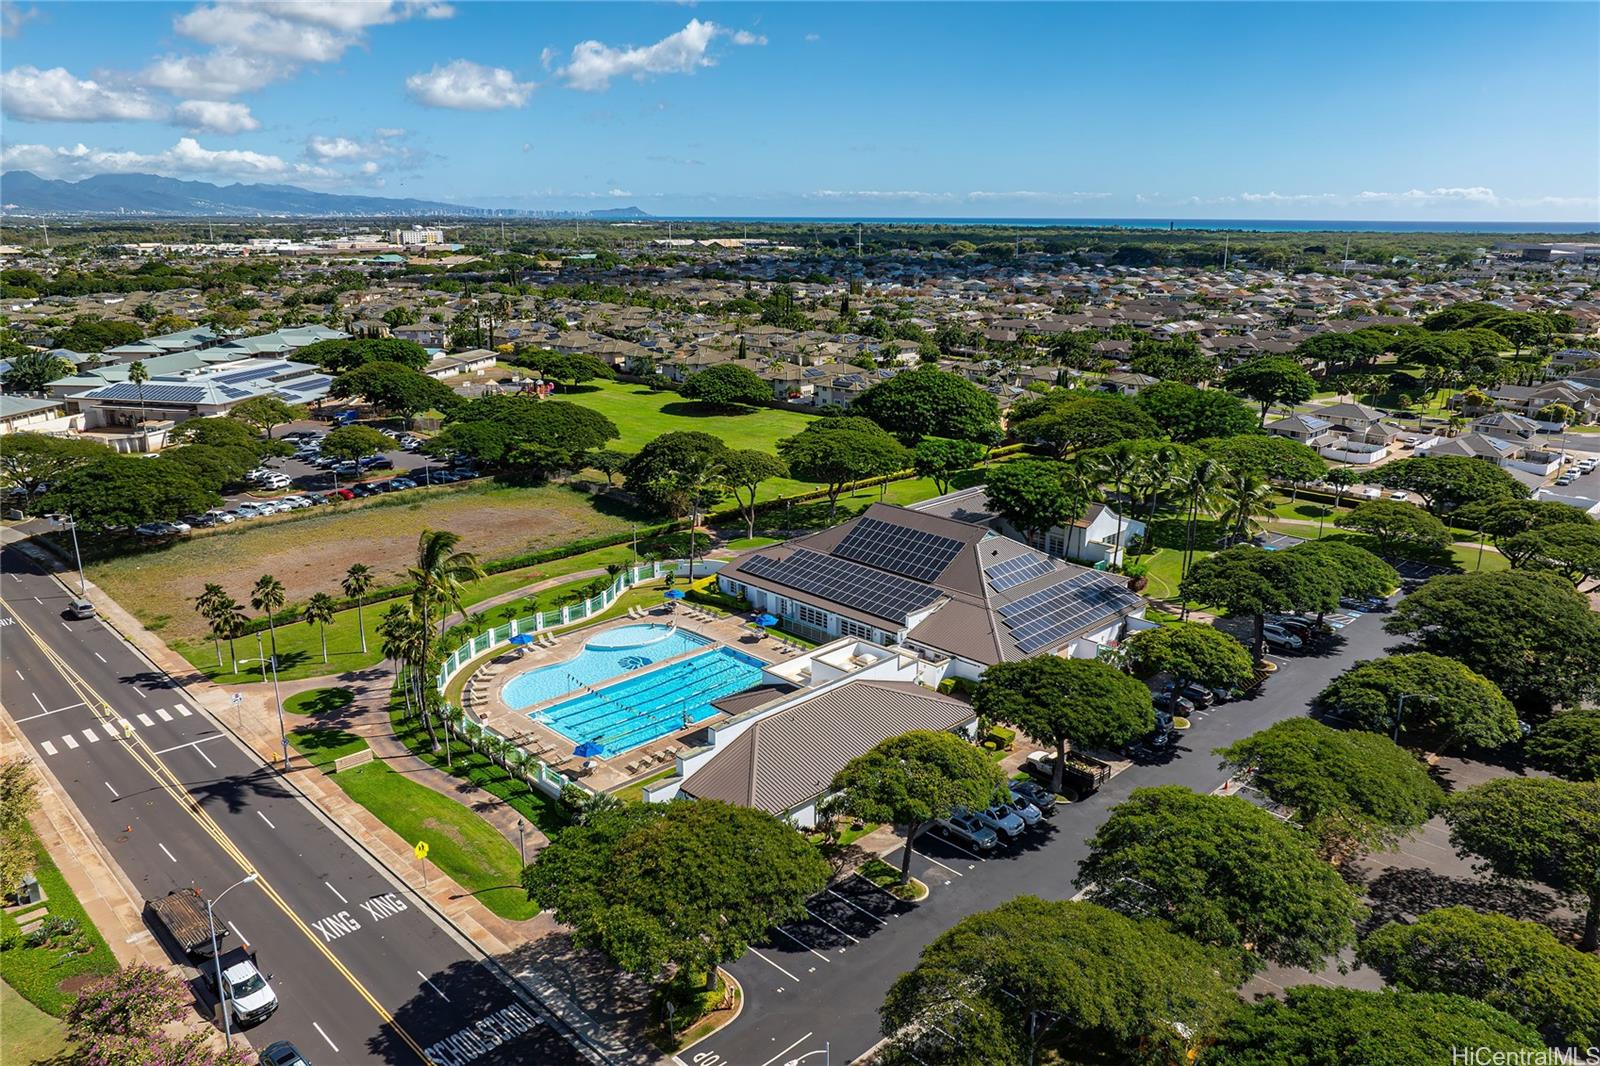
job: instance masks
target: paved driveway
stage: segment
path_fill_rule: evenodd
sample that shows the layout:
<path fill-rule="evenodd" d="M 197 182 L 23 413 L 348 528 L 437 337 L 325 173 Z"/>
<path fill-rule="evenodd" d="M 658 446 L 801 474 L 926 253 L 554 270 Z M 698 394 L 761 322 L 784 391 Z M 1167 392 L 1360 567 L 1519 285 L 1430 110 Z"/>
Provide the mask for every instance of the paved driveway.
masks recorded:
<path fill-rule="evenodd" d="M 734 1024 L 678 1057 L 689 1066 L 774 1066 L 794 1062 L 851 1061 L 879 1040 L 877 1011 L 894 979 L 914 966 L 922 947 L 962 918 L 1026 893 L 1063 900 L 1077 893 L 1072 879 L 1087 853 L 1086 843 L 1112 808 L 1138 787 L 1174 783 L 1208 793 L 1225 779 L 1211 751 L 1285 718 L 1307 713 L 1311 697 L 1356 660 L 1381 656 L 1397 639 L 1382 632 L 1382 615 L 1342 615 L 1340 625 L 1321 651 L 1278 659 L 1279 669 L 1251 698 L 1218 705 L 1198 714 L 1173 758 L 1158 764 L 1132 766 L 1083 803 L 1063 805 L 1044 830 L 988 859 L 927 835 L 919 839 L 912 873 L 931 886 L 931 897 L 916 906 L 904 905 L 857 877 L 847 879 L 813 901 L 811 920 L 782 928 L 730 968 L 747 994 L 743 1013 Z M 896 849 L 887 859 L 897 864 L 901 853 Z"/>

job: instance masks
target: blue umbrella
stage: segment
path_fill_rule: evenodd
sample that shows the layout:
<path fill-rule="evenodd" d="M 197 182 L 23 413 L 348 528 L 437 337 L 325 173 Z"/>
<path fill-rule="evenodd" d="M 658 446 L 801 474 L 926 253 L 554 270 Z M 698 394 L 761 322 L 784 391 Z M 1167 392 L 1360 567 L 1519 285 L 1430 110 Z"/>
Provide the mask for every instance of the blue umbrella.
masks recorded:
<path fill-rule="evenodd" d="M 770 627 L 776 625 L 780 619 L 769 613 L 762 613 L 755 620 L 756 624 L 763 627 Z"/>
<path fill-rule="evenodd" d="M 520 633 L 510 638 L 509 643 L 515 645 L 526 645 L 534 643 L 535 639 L 533 635 L 525 633 Z"/>
<path fill-rule="evenodd" d="M 681 589 L 667 589 L 663 594 L 664 598 L 670 600 L 680 600 L 684 598 L 685 594 Z"/>
<path fill-rule="evenodd" d="M 604 745 L 598 741 L 591 740 L 579 744 L 574 750 L 574 757 L 589 758 L 602 756 L 605 752 Z"/>

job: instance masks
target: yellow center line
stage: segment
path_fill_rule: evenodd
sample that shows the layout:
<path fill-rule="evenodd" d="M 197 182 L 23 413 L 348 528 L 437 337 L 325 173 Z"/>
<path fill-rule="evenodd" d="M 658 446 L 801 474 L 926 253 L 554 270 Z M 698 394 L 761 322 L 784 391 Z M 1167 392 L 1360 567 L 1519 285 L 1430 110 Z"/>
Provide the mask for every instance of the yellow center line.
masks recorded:
<path fill-rule="evenodd" d="M 383 1022 L 395 1030 L 425 1064 L 433 1065 L 421 1046 L 312 931 L 245 856 L 131 726 L 116 728 L 120 717 L 105 699 L 64 660 L 58 655 L 12 610 L 13 619 L 58 671 L 67 683 L 100 718 L 111 735 L 123 737 L 135 760 L 149 775 L 239 866 L 244 874 L 256 874 L 256 884 L 374 1010 Z"/>

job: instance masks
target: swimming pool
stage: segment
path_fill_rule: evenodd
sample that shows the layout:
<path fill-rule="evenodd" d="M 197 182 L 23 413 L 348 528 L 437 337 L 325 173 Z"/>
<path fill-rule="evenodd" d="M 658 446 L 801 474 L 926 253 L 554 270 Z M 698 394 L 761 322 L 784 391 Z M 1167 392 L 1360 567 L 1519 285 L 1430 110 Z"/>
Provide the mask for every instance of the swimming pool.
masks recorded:
<path fill-rule="evenodd" d="M 716 714 L 712 701 L 741 691 L 760 682 L 763 662 L 726 646 L 717 648 L 647 673 L 639 674 L 532 713 L 530 717 L 580 744 L 591 740 L 603 746 L 602 756 L 611 756 L 650 742 Z"/>
<path fill-rule="evenodd" d="M 512 679 L 502 688 L 502 698 L 510 708 L 517 710 L 576 692 L 623 674 L 706 646 L 710 641 L 706 638 L 664 624 L 639 624 L 619 627 L 598 633 L 589 639 L 580 653 L 570 659 L 531 670 Z"/>

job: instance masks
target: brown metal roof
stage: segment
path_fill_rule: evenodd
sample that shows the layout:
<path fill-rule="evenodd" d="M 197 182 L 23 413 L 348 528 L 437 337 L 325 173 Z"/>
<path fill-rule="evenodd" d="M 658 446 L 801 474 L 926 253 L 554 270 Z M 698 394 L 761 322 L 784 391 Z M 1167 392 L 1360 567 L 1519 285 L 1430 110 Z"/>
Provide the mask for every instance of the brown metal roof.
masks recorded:
<path fill-rule="evenodd" d="M 720 750 L 684 783 L 681 792 L 697 798 L 716 799 L 780 814 L 793 810 L 827 791 L 835 775 L 852 759 L 863 754 L 884 739 L 917 729 L 946 730 L 963 726 L 976 716 L 970 704 L 908 682 L 853 680 L 760 719 Z"/>

